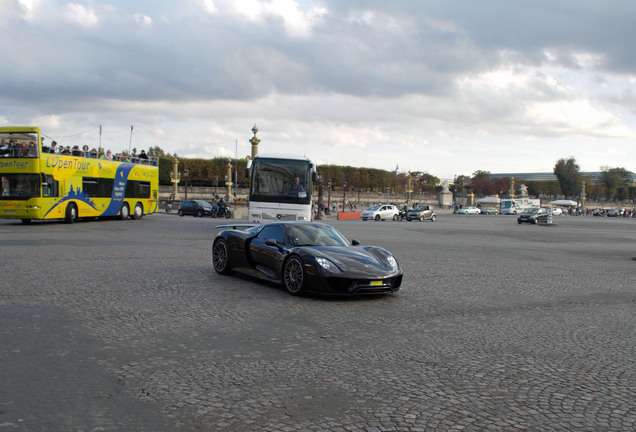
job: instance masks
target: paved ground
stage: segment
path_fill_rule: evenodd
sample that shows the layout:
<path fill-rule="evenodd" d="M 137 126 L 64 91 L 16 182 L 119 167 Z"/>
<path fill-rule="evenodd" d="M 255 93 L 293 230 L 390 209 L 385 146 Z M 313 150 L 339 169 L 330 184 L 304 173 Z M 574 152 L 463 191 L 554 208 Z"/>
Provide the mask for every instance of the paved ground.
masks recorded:
<path fill-rule="evenodd" d="M 636 256 L 636 220 L 574 217 L 557 218 L 558 227 L 517 225 L 513 217 L 441 215 L 436 223 L 329 221 L 349 238 L 384 245 L 395 253 L 406 274 L 402 291 L 393 296 L 345 299 L 291 297 L 276 286 L 245 278 L 217 276 L 210 266 L 210 248 L 217 221 L 159 214 L 136 221 L 91 221 L 71 225 L 0 222 L 0 259 L 4 262 L 0 296 L 0 431 L 321 431 L 519 430 L 628 431 L 636 429 Z"/>

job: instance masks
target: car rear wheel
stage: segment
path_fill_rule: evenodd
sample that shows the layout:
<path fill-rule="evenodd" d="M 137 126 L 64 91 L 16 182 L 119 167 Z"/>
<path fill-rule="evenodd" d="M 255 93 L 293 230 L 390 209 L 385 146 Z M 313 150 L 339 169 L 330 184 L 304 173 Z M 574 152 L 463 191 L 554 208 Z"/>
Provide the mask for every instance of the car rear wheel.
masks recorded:
<path fill-rule="evenodd" d="M 230 272 L 229 259 L 229 254 L 227 242 L 222 238 L 215 241 L 213 245 L 212 256 L 213 254 L 213 265 L 216 272 L 220 274 L 227 274 Z"/>
<path fill-rule="evenodd" d="M 430 219 L 433 223 L 436 219 L 436 215 L 432 215 Z"/>
<path fill-rule="evenodd" d="M 302 260 L 297 256 L 292 256 L 285 262 L 283 273 L 283 279 L 285 287 L 290 294 L 295 295 L 299 295 L 303 293 L 305 289 L 306 282 L 304 266 Z"/>
<path fill-rule="evenodd" d="M 202 210 L 197 210 L 196 215 L 195 213 L 195 217 L 202 217 L 203 215 L 203 214 Z"/>
<path fill-rule="evenodd" d="M 184 215 L 183 210 L 181 209 L 178 210 L 178 215 L 181 217 L 185 216 Z"/>

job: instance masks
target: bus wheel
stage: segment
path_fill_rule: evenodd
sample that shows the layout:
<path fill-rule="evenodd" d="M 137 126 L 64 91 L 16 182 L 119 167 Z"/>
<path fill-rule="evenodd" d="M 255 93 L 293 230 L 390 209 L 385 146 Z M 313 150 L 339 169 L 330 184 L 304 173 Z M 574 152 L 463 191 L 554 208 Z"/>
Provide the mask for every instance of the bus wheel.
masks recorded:
<path fill-rule="evenodd" d="M 130 214 L 129 211 L 128 203 L 124 203 L 121 208 L 119 215 L 119 219 L 122 220 L 127 220 Z"/>
<path fill-rule="evenodd" d="M 66 208 L 65 215 L 65 223 L 71 224 L 77 221 L 77 209 L 74 203 L 69 203 Z"/>
<path fill-rule="evenodd" d="M 136 203 L 134 210 L 133 215 L 132 214 L 134 220 L 138 220 L 142 218 L 143 216 L 143 208 L 141 203 Z"/>

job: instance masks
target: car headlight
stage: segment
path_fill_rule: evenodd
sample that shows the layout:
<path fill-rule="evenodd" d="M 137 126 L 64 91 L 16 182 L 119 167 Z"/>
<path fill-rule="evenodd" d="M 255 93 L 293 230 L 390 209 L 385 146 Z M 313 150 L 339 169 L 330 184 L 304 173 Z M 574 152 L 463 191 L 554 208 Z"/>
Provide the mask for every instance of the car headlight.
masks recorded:
<path fill-rule="evenodd" d="M 331 264 L 329 260 L 326 259 L 321 257 L 317 257 L 316 260 L 316 261 L 323 269 L 328 270 L 331 268 Z"/>
<path fill-rule="evenodd" d="M 392 269 L 397 269 L 398 267 L 398 265 L 397 261 L 394 256 L 390 255 L 387 258 L 387 260 Z"/>

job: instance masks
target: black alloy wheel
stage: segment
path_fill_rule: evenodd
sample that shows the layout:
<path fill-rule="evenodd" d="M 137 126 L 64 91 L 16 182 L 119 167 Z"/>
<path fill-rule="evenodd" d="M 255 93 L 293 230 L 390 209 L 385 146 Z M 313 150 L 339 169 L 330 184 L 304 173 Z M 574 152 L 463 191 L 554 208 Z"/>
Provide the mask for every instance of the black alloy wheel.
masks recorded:
<path fill-rule="evenodd" d="M 213 254 L 213 265 L 216 272 L 220 274 L 227 274 L 230 272 L 228 246 L 226 241 L 222 238 L 215 241 L 213 245 L 212 256 Z"/>
<path fill-rule="evenodd" d="M 285 287 L 290 294 L 295 295 L 299 295 L 304 292 L 306 283 L 304 266 L 303 262 L 299 257 L 294 255 L 289 258 L 284 265 L 283 278 Z"/>

